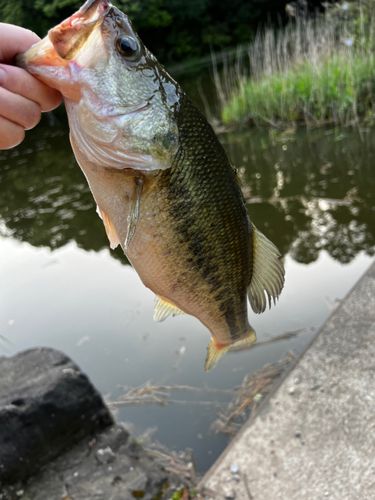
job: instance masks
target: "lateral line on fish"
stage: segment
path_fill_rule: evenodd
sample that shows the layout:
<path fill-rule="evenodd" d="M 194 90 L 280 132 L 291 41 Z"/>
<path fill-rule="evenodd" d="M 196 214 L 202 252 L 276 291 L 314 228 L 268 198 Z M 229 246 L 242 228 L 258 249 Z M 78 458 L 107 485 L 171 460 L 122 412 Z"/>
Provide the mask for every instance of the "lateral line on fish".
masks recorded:
<path fill-rule="evenodd" d="M 143 179 L 138 177 L 135 180 L 135 188 L 136 194 L 135 198 L 132 198 L 130 202 L 129 214 L 127 218 L 128 223 L 127 228 L 127 233 L 124 244 L 124 252 L 127 252 L 131 241 L 135 233 L 136 228 L 139 217 L 140 209 L 140 198 L 143 188 Z"/>

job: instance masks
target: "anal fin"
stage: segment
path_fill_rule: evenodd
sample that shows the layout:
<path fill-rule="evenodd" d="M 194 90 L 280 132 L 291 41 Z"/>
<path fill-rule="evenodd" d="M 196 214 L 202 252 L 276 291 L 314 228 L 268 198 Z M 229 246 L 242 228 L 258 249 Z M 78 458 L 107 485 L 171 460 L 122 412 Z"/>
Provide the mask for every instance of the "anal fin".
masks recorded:
<path fill-rule="evenodd" d="M 271 297 L 275 303 L 281 292 L 284 285 L 284 277 L 285 273 L 283 265 L 279 259 L 281 255 L 276 246 L 269 240 L 252 224 L 253 234 L 253 270 L 250 285 L 248 288 L 248 295 L 251 306 L 255 313 L 263 313 L 267 305 L 266 294 L 269 302 L 269 307 L 271 307 Z"/>
<path fill-rule="evenodd" d="M 97 207 L 97 212 L 101 219 L 102 219 L 106 232 L 108 238 L 110 243 L 110 248 L 114 250 L 117 246 L 121 244 L 120 240 L 110 218 L 107 215 L 98 205 Z"/>
<path fill-rule="evenodd" d="M 207 355 L 205 365 L 205 370 L 206 372 L 212 369 L 225 354 L 233 348 L 241 345 L 250 343 L 253 344 L 256 342 L 256 336 L 255 331 L 251 328 L 248 334 L 243 338 L 239 340 L 229 344 L 220 344 L 216 342 L 212 339 L 210 343 L 207 348 Z"/>
<path fill-rule="evenodd" d="M 154 318 L 153 319 L 158 322 L 164 321 L 171 313 L 174 316 L 178 315 L 185 314 L 184 312 L 172 304 L 166 301 L 158 296 L 155 296 Z"/>

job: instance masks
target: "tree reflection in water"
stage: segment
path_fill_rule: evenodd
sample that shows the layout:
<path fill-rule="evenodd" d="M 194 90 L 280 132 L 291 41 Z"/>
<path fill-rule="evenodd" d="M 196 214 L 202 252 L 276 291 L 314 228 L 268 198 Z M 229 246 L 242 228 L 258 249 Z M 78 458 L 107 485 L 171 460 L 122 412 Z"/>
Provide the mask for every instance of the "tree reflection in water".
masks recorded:
<path fill-rule="evenodd" d="M 348 129 L 344 131 L 319 129 L 307 132 L 291 130 L 281 133 L 250 131 L 222 136 L 222 141 L 240 176 L 251 219 L 279 248 L 283 255 L 288 253 L 298 262 L 307 263 L 317 260 L 320 250 L 325 250 L 335 259 L 343 263 L 349 263 L 359 251 L 365 251 L 370 255 L 375 255 L 375 131 L 370 129 L 358 133 Z M 46 120 L 37 129 L 29 132 L 23 144 L 12 150 L 0 152 L 0 232 L 36 246 L 47 246 L 54 250 L 74 239 L 82 249 L 98 251 L 109 246 L 101 220 L 95 213 L 95 204 L 84 177 L 75 162 L 68 138 L 68 129 L 65 122 L 51 127 Z M 117 249 L 111 255 L 127 262 L 121 250 Z"/>
<path fill-rule="evenodd" d="M 326 250 L 334 259 L 347 264 L 362 250 L 373 257 L 375 250 L 375 131 L 370 129 L 359 132 L 347 129 L 341 133 L 334 129 L 318 129 L 310 131 L 289 130 L 283 133 L 261 132 L 231 135 L 227 137 L 224 144 L 234 164 L 238 168 L 249 213 L 254 222 L 279 248 L 283 255 L 289 253 L 292 258 L 301 263 L 307 263 L 317 260 L 320 250 Z"/>
<path fill-rule="evenodd" d="M 27 133 L 25 141 L 17 148 L 7 151 L 0 151 L 0 232 L 35 246 L 45 246 L 55 249 L 61 247 L 74 239 L 80 248 L 97 251 L 109 247 L 103 224 L 96 212 L 96 206 L 84 176 L 76 162 L 69 141 L 69 130 L 65 120 L 51 127 L 44 117 L 44 122 L 35 129 Z M 110 253 L 125 263 L 128 262 L 120 248 Z"/>

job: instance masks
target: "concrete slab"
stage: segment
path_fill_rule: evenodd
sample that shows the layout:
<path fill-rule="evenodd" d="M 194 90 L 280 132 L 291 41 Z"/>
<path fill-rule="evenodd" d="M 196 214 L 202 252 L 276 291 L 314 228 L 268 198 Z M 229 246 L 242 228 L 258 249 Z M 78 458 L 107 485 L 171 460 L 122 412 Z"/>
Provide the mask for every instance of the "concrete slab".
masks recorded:
<path fill-rule="evenodd" d="M 317 337 L 278 389 L 261 408 L 256 419 L 246 424 L 227 449 L 201 481 L 201 485 L 217 492 L 216 497 L 222 497 L 251 500 L 375 500 L 375 265 L 374 263 L 321 329 Z M 231 465 L 234 473 L 238 466 L 239 474 L 231 474 Z"/>

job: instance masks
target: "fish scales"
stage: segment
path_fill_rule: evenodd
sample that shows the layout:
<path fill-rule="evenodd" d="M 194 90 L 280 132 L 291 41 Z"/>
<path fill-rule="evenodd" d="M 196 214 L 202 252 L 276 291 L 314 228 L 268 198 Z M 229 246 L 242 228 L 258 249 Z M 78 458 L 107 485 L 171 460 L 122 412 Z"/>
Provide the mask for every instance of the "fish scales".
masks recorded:
<path fill-rule="evenodd" d="M 187 313 L 196 317 L 209 329 L 212 339 L 207 349 L 206 370 L 210 370 L 231 347 L 256 341 L 255 332 L 248 323 L 247 296 L 254 312 L 263 313 L 269 300 L 278 298 L 284 285 L 284 271 L 277 248 L 259 231 L 249 219 L 234 169 L 213 130 L 198 108 L 142 43 L 127 17 L 107 0 L 88 0 L 79 11 L 50 31 L 46 37 L 18 59 L 19 64 L 46 83 L 62 92 L 68 114 L 72 147 L 78 162 L 86 177 L 96 202 L 112 248 L 120 244 L 145 285 L 156 293 L 154 319 L 161 322 L 169 315 Z"/>
<path fill-rule="evenodd" d="M 206 296 L 212 297 L 215 304 L 210 313 L 210 323 L 216 323 L 220 328 L 216 337 L 223 343 L 240 338 L 248 333 L 246 294 L 251 278 L 252 261 L 251 240 L 251 227 L 238 184 L 226 155 L 211 127 L 194 104 L 185 96 L 181 99 L 178 123 L 179 133 L 179 147 L 170 169 L 163 171 L 157 184 L 162 188 L 162 204 L 166 204 L 169 223 L 179 246 L 173 250 L 178 253 L 177 264 L 183 276 L 190 274 L 192 296 L 186 297 L 189 301 L 193 300 L 199 305 Z M 183 309 L 190 306 L 172 300 Z M 177 274 L 176 279 L 178 288 L 181 279 Z"/>

